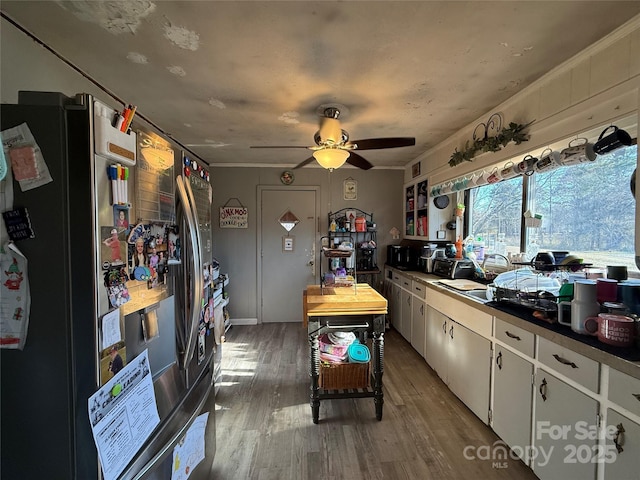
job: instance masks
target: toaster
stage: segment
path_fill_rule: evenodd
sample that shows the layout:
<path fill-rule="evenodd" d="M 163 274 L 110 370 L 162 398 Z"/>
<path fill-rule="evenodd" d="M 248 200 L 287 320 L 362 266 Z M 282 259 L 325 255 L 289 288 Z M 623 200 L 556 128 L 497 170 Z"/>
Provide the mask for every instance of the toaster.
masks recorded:
<path fill-rule="evenodd" d="M 463 259 L 436 258 L 433 263 L 433 274 L 443 278 L 456 279 L 464 278 L 467 279 L 473 278 L 475 272 L 475 268 L 472 261 Z"/>

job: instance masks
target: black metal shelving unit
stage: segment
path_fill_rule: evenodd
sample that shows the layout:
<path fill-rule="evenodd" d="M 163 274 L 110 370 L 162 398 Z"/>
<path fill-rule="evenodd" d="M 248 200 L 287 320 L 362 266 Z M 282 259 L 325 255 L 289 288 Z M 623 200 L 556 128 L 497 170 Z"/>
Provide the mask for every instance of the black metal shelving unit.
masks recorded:
<path fill-rule="evenodd" d="M 376 275 L 381 274 L 377 260 L 377 233 L 372 214 L 356 208 L 345 208 L 328 214 L 328 239 L 330 248 L 344 241 L 352 241 L 356 253 L 354 261 L 354 265 L 348 266 L 345 258 L 341 264 L 346 268 L 348 272 L 357 270 L 359 276 Z M 364 230 L 358 230 L 355 224 L 357 220 L 360 226 L 364 223 Z M 330 228 L 333 223 L 335 223 L 335 232 Z"/>

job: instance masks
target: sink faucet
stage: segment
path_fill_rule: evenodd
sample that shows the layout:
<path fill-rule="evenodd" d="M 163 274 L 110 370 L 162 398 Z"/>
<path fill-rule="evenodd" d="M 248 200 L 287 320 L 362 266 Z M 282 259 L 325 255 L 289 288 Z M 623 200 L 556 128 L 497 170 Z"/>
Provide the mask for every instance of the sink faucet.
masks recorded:
<path fill-rule="evenodd" d="M 506 263 L 506 266 L 507 270 L 511 270 L 511 263 L 509 259 L 505 256 L 501 254 L 495 253 L 488 253 L 490 254 L 486 254 L 483 262 L 482 267 L 483 271 L 485 269 L 485 265 L 488 258 L 492 258 L 499 257 L 504 259 Z"/>

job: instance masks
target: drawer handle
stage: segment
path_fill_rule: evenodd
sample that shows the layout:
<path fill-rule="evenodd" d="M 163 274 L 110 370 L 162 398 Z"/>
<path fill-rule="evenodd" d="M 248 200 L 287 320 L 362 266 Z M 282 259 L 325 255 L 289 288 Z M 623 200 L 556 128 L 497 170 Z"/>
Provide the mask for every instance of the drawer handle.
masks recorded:
<path fill-rule="evenodd" d="M 613 441 L 615 445 L 618 454 L 622 453 L 624 450 L 622 446 L 624 442 L 624 436 L 625 430 L 622 424 L 623 423 L 621 423 L 617 425 L 617 430 L 614 438 Z"/>
<path fill-rule="evenodd" d="M 547 392 L 547 383 L 546 378 L 543 378 L 543 379 L 540 386 L 539 391 L 544 402 L 547 398 L 546 394 Z"/>
<path fill-rule="evenodd" d="M 553 357 L 559 362 L 565 365 L 571 366 L 573 368 L 579 368 L 575 363 L 565 359 L 556 354 L 554 354 Z"/>
<path fill-rule="evenodd" d="M 505 331 L 505 334 L 510 338 L 514 339 L 518 341 L 521 341 L 521 338 L 518 336 L 509 332 L 510 331 Z"/>
<path fill-rule="evenodd" d="M 496 358 L 496 363 L 499 369 L 501 370 L 502 368 L 502 352 L 500 351 Z"/>

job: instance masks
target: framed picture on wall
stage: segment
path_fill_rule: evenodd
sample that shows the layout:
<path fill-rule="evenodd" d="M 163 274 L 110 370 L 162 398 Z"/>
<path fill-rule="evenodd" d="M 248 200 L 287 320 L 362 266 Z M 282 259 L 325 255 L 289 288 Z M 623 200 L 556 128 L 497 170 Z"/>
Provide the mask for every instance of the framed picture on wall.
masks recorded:
<path fill-rule="evenodd" d="M 421 162 L 417 162 L 416 164 L 412 165 L 412 178 L 414 178 L 420 175 L 420 170 L 421 172 L 420 166 Z"/>
<path fill-rule="evenodd" d="M 357 181 L 349 177 L 343 183 L 343 196 L 344 200 L 357 200 Z"/>

